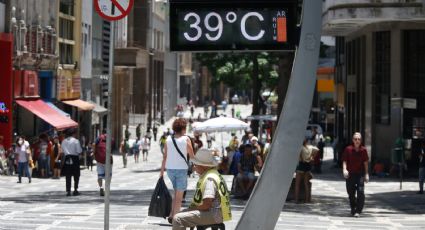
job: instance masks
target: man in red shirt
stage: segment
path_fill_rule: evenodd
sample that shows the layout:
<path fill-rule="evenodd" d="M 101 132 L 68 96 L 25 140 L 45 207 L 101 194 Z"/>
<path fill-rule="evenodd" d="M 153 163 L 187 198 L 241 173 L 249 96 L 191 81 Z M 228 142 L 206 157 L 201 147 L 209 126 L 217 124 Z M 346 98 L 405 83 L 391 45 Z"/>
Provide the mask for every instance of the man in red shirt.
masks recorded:
<path fill-rule="evenodd" d="M 361 134 L 357 132 L 354 133 L 352 138 L 353 144 L 346 147 L 344 151 L 342 159 L 343 161 L 343 174 L 346 181 L 346 187 L 350 202 L 351 212 L 352 216 L 359 217 L 364 205 L 365 198 L 364 191 L 364 183 L 369 181 L 368 168 L 368 163 L 369 159 L 366 148 L 361 145 Z M 355 196 L 357 191 L 357 197 Z"/>

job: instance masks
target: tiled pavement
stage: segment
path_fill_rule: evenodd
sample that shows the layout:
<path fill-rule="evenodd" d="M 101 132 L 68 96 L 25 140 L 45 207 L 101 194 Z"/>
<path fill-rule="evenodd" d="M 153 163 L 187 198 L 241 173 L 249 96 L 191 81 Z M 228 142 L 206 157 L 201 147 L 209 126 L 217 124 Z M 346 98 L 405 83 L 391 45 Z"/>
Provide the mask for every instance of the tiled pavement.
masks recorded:
<path fill-rule="evenodd" d="M 371 182 L 366 185 L 366 203 L 363 215 L 359 218 L 350 217 L 345 185 L 340 170 L 333 168 L 332 160 L 327 160 L 324 166 L 324 174 L 314 176 L 313 183 L 313 202 L 309 204 L 296 204 L 290 201 L 283 208 L 275 229 L 425 229 L 425 195 L 416 195 L 417 183 L 415 179 L 411 179 L 403 183 L 403 190 L 399 191 L 399 182 L 395 179 L 382 179 L 371 177 Z M 22 184 L 16 184 L 16 177 L 0 176 L 0 229 L 103 229 L 103 200 L 99 195 L 96 182 L 96 172 L 83 169 L 80 184 L 81 197 L 65 197 L 65 180 L 40 179 L 34 178 L 32 184 L 27 184 L 25 178 Z M 148 162 L 142 162 L 135 164 L 133 159 L 129 158 L 129 167 L 124 169 L 120 156 L 114 156 L 114 163 L 112 185 L 110 215 L 110 229 L 172 229 L 165 220 L 159 218 L 147 217 L 148 208 L 150 197 L 159 174 L 159 168 L 161 157 L 157 143 L 153 143 Z M 235 218 L 226 224 L 226 229 L 234 229 L 245 205 L 245 201 L 232 200 L 232 210 Z M 188 198 L 192 196 L 197 178 L 190 178 Z M 332 153 L 329 148 L 325 157 L 329 159 Z M 230 186 L 232 178 L 226 177 Z M 267 216 L 267 209 L 263 212 Z M 224 140 L 228 140 L 227 134 Z M 170 183 L 166 180 L 169 187 Z"/>

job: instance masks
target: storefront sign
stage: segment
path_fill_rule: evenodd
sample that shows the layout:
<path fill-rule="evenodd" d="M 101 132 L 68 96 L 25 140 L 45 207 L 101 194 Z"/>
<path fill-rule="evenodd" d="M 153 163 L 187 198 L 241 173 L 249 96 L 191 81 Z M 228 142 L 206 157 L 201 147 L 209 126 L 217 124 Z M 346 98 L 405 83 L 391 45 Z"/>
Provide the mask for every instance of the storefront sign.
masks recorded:
<path fill-rule="evenodd" d="M 3 136 L 4 140 L 4 146 L 7 148 L 11 147 L 12 139 L 12 104 L 13 100 L 12 79 L 12 68 L 13 42 L 13 36 L 9 34 L 0 33 L 0 48 L 1 52 L 0 59 L 0 80 L 1 84 L 0 95 L 0 136 Z"/>

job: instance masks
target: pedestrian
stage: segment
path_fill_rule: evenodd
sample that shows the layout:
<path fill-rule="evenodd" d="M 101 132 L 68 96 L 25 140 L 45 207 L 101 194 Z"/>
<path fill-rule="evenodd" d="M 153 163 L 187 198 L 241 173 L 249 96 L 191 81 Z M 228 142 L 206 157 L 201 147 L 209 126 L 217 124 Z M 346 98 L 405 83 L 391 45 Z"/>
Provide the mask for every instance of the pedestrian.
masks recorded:
<path fill-rule="evenodd" d="M 191 117 L 194 117 L 194 111 L 195 113 L 194 106 L 192 106 L 190 107 Z"/>
<path fill-rule="evenodd" d="M 144 138 L 141 139 L 141 143 L 140 147 L 142 151 L 143 161 L 147 161 L 148 159 L 148 154 L 150 147 L 150 140 L 147 134 L 146 134 Z"/>
<path fill-rule="evenodd" d="M 423 189 L 425 177 L 425 140 L 423 140 L 421 146 L 420 150 L 419 151 L 419 190 L 418 194 L 422 194 L 424 193 Z"/>
<path fill-rule="evenodd" d="M 200 176 L 196 186 L 195 195 L 191 204 L 188 209 L 176 214 L 173 219 L 173 230 L 183 230 L 189 227 L 193 228 L 193 227 L 205 225 L 221 224 L 225 221 L 231 220 L 232 216 L 231 214 L 229 193 L 225 181 L 216 169 L 217 165 L 218 165 L 214 158 L 212 151 L 204 148 L 198 151 L 195 157 L 192 161 L 194 165 L 194 169 Z"/>
<path fill-rule="evenodd" d="M 140 151 L 141 140 L 139 139 L 138 139 L 133 143 L 132 150 L 134 157 L 135 163 L 139 163 L 139 159 Z"/>
<path fill-rule="evenodd" d="M 152 134 L 152 130 L 151 132 L 152 128 L 149 126 L 148 126 L 145 136 L 146 137 L 149 139 L 149 144 L 151 142 Z"/>
<path fill-rule="evenodd" d="M 125 132 L 125 139 L 129 139 L 131 135 L 131 134 L 129 130 L 129 125 L 126 125 Z"/>
<path fill-rule="evenodd" d="M 141 124 L 138 124 L 136 128 L 136 136 L 137 140 L 140 140 L 141 136 Z"/>
<path fill-rule="evenodd" d="M 210 134 L 206 133 L 207 145 L 208 149 L 212 147 L 212 134 Z"/>
<path fill-rule="evenodd" d="M 28 177 L 28 182 L 31 183 L 31 175 L 29 169 L 29 163 L 31 159 L 31 154 L 30 145 L 28 141 L 26 141 L 24 136 L 19 136 L 16 141 L 16 145 L 14 150 L 18 164 L 18 182 L 16 183 L 21 183 L 22 181 L 21 179 L 23 175 L 24 172 L 27 177 Z"/>
<path fill-rule="evenodd" d="M 79 140 L 75 138 L 76 132 L 75 128 L 70 128 L 65 131 L 66 137 L 61 143 L 62 150 L 64 155 L 63 172 L 66 178 L 66 190 L 67 196 L 71 196 L 71 179 L 73 176 L 74 182 L 74 188 L 73 195 L 76 196 L 80 195 L 78 188 L 80 176 L 80 163 L 79 158 L 82 151 L 81 145 Z"/>
<path fill-rule="evenodd" d="M 86 153 L 87 151 L 87 169 L 90 169 L 92 172 L 93 168 L 94 152 L 95 151 L 93 147 L 94 142 L 90 142 L 92 143 L 88 144 L 86 148 L 87 148 Z"/>
<path fill-rule="evenodd" d="M 235 111 L 234 104 L 231 109 L 232 118 L 235 118 Z"/>
<path fill-rule="evenodd" d="M 39 136 L 39 147 L 40 153 L 38 159 L 38 170 L 39 168 L 41 178 L 44 178 L 49 177 L 50 165 L 50 159 L 52 144 L 49 140 L 47 134 L 44 133 Z"/>
<path fill-rule="evenodd" d="M 166 143 L 167 135 L 168 137 L 167 132 L 163 132 L 163 135 L 160 137 L 159 142 L 160 146 L 160 150 L 163 155 L 164 152 L 164 147 Z"/>
<path fill-rule="evenodd" d="M 106 160 L 107 138 L 107 134 L 106 130 L 103 130 L 102 133 L 97 139 L 95 143 L 92 148 L 93 148 L 95 159 L 97 163 L 96 165 L 97 169 L 98 178 L 97 181 L 98 183 L 100 196 L 104 196 L 103 180 L 105 179 L 105 168 Z M 112 177 L 112 170 L 113 158 L 111 154 L 111 161 L 110 174 Z"/>
<path fill-rule="evenodd" d="M 190 138 L 185 135 L 187 123 L 185 119 L 179 118 L 173 122 L 172 127 L 174 134 L 167 137 L 166 144 L 164 147 L 164 151 L 160 174 L 160 177 L 163 177 L 165 169 L 167 172 L 167 174 L 172 183 L 174 191 L 174 196 L 172 204 L 172 208 L 170 214 L 168 218 L 168 222 L 171 223 L 174 215 L 180 211 L 182 201 L 184 192 L 187 188 L 187 178 L 189 157 L 190 159 L 194 159 L 194 153 Z"/>
<path fill-rule="evenodd" d="M 312 145 L 308 145 L 308 141 L 305 137 L 301 151 L 299 157 L 299 161 L 296 169 L 295 192 L 295 202 L 297 203 L 299 202 L 299 198 L 301 182 L 304 181 L 304 196 L 305 194 L 304 202 L 307 203 L 311 202 L 311 190 L 310 181 L 312 178 L 311 168 L 311 164 L 313 160 L 315 155 L 318 154 L 319 149 Z"/>
<path fill-rule="evenodd" d="M 153 129 L 154 141 L 156 142 L 157 141 L 157 137 L 158 129 L 156 125 L 154 125 Z"/>
<path fill-rule="evenodd" d="M 352 141 L 353 143 L 345 148 L 342 159 L 343 163 L 343 174 L 346 181 L 346 187 L 349 198 L 351 211 L 351 215 L 355 217 L 359 217 L 363 209 L 365 200 L 364 189 L 364 183 L 369 182 L 368 165 L 369 157 L 366 148 L 362 145 L 361 134 L 357 132 L 353 134 Z"/>
<path fill-rule="evenodd" d="M 204 117 L 207 118 L 209 110 L 209 106 L 207 102 L 204 106 Z"/>
<path fill-rule="evenodd" d="M 54 166 L 53 175 L 52 179 L 60 179 L 61 164 L 62 156 L 63 155 L 61 146 L 59 141 L 59 137 L 58 136 L 54 136 L 53 139 L 53 150 Z"/>
<path fill-rule="evenodd" d="M 246 199 L 248 198 L 255 184 L 255 173 L 256 169 L 259 173 L 262 166 L 262 161 L 260 156 L 253 154 L 253 144 L 244 144 L 244 152 L 239 160 L 237 167 L 238 169 L 238 173 L 236 179 L 237 183 L 241 189 L 240 197 Z"/>
<path fill-rule="evenodd" d="M 6 151 L 3 144 L 4 137 L 2 136 L 0 136 L 0 174 L 2 174 L 7 175 L 8 173 Z"/>
<path fill-rule="evenodd" d="M 121 142 L 120 147 L 120 152 L 122 156 L 123 162 L 123 167 L 126 168 L 127 166 L 127 157 L 130 150 L 129 141 L 129 140 L 130 139 L 126 138 Z"/>

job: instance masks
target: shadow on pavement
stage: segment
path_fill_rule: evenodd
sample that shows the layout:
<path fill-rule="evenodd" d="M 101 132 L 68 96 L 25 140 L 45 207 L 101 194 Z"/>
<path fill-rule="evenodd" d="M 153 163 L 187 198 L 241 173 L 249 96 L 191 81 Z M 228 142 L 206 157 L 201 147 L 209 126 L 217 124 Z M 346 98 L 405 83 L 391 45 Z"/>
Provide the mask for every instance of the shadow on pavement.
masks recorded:
<path fill-rule="evenodd" d="M 137 173 L 145 173 L 156 172 L 160 172 L 160 168 L 155 168 L 157 169 L 143 170 L 132 170 L 132 172 Z"/>

